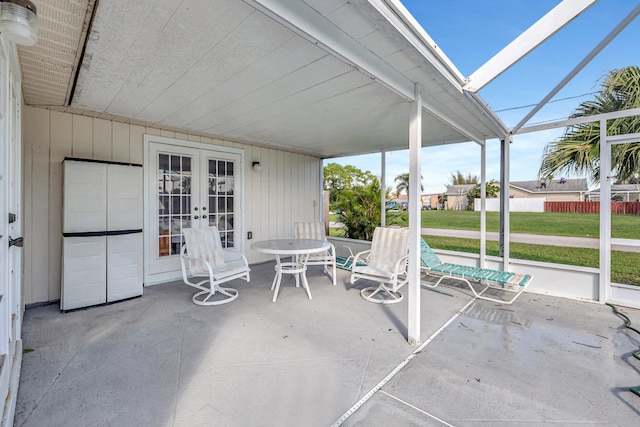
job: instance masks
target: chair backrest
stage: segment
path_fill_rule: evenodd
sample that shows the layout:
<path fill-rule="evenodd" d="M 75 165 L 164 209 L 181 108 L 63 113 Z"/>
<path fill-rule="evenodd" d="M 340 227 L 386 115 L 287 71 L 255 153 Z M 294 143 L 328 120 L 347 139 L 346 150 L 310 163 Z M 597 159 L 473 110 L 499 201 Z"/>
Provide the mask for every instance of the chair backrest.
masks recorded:
<path fill-rule="evenodd" d="M 189 228 L 183 228 L 182 232 L 185 238 L 185 243 L 188 257 L 203 259 L 210 263 L 213 268 L 225 266 L 223 249 L 218 229 L 214 226 L 209 227 Z M 202 262 L 195 260 L 189 260 L 189 266 L 191 271 L 194 275 L 208 273 L 208 269 Z"/>
<path fill-rule="evenodd" d="M 434 267 L 443 263 L 439 258 L 435 252 L 429 246 L 424 239 L 421 239 L 421 261 L 425 267 L 430 268 Z"/>
<path fill-rule="evenodd" d="M 409 228 L 393 228 L 377 227 L 374 231 L 371 246 L 371 250 L 368 259 L 368 265 L 388 271 L 392 271 L 399 258 L 406 256 L 408 252 L 409 232 Z"/>
<path fill-rule="evenodd" d="M 300 239 L 309 239 L 320 240 L 327 241 L 324 225 L 320 223 L 312 222 L 296 222 L 294 225 L 294 234 L 295 238 Z"/>

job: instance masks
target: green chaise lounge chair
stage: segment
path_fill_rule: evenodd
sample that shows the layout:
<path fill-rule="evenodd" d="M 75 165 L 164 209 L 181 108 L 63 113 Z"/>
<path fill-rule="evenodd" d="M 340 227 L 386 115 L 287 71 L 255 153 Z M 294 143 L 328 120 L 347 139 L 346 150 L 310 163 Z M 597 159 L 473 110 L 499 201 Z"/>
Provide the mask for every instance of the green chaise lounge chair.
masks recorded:
<path fill-rule="evenodd" d="M 422 238 L 421 247 L 421 258 L 422 268 L 427 275 L 438 276 L 440 277 L 435 285 L 421 284 L 429 288 L 435 288 L 445 279 L 453 279 L 462 281 L 466 283 L 472 291 L 476 298 L 506 304 L 512 304 L 531 282 L 533 276 L 526 274 L 521 274 L 490 269 L 486 268 L 474 267 L 442 262 L 425 241 Z M 483 295 L 488 288 L 511 292 L 516 294 L 509 300 L 503 300 Z M 480 292 L 476 291 L 470 282 L 470 280 L 478 282 L 486 287 Z"/>

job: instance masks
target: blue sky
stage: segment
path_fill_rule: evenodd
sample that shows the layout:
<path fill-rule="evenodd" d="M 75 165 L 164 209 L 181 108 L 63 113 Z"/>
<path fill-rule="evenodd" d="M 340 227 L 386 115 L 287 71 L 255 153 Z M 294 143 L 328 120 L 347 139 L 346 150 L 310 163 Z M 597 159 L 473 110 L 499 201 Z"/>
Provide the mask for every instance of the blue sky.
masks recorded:
<path fill-rule="evenodd" d="M 600 0 L 527 56 L 481 90 L 479 94 L 509 128 L 514 126 L 533 108 L 511 108 L 536 104 L 554 88 L 639 2 L 635 0 Z M 466 78 L 535 22 L 558 4 L 561 0 L 400 0 Z M 583 96 L 563 101 L 558 100 L 599 91 L 599 81 L 609 70 L 640 64 L 640 17 L 636 19 L 556 95 L 553 100 L 529 121 L 528 125 L 567 118 L 578 104 L 591 96 Z M 459 145 L 423 148 L 422 157 L 422 171 L 425 193 L 442 192 L 451 181 L 451 173 L 459 172 L 480 176 L 480 147 L 474 143 L 464 143 Z M 538 133 L 516 136 L 511 147 L 511 181 L 537 180 L 537 173 L 546 143 L 558 139 L 563 133 L 563 128 Z M 408 151 L 387 152 L 387 186 L 394 186 L 393 177 L 408 172 Z M 381 171 L 379 154 L 329 160 L 341 164 L 350 164 L 378 175 Z M 499 178 L 499 141 L 491 140 L 487 142 L 487 180 Z"/>

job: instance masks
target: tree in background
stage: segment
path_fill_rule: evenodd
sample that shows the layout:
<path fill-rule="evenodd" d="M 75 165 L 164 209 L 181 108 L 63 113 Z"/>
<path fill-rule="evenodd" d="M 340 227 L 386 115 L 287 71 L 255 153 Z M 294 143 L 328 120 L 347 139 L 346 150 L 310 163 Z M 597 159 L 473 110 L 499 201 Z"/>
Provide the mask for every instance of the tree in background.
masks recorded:
<path fill-rule="evenodd" d="M 330 205 L 333 205 L 337 198 L 337 194 L 341 191 L 363 185 L 371 184 L 376 178 L 370 171 L 363 171 L 354 166 L 350 165 L 343 166 L 336 163 L 330 163 L 324 167 L 324 189 L 330 193 Z"/>
<path fill-rule="evenodd" d="M 409 181 L 410 177 L 409 173 L 404 173 L 406 174 L 401 174 L 395 177 L 394 182 L 397 182 L 396 189 L 396 195 L 399 196 L 403 191 L 407 193 L 407 200 L 409 197 Z M 420 187 L 421 191 L 425 191 L 421 181 Z M 422 175 L 421 180 L 422 182 Z"/>
<path fill-rule="evenodd" d="M 478 183 L 474 188 L 470 190 L 466 193 L 468 204 L 467 203 L 468 210 L 474 210 L 475 199 L 481 197 L 481 184 Z M 485 184 L 486 190 L 486 196 L 490 198 L 495 198 L 498 194 L 500 189 L 495 180 L 491 180 Z"/>
<path fill-rule="evenodd" d="M 350 238 L 364 240 L 371 240 L 372 238 L 374 229 L 381 224 L 381 188 L 379 180 L 375 177 L 371 182 L 363 185 L 357 185 L 351 188 L 344 189 L 336 194 L 335 209 L 338 214 L 338 221 L 344 224 L 345 228 L 345 237 Z"/>
<path fill-rule="evenodd" d="M 330 191 L 331 209 L 338 214 L 337 221 L 344 225 L 344 237 L 371 241 L 375 228 L 381 225 L 381 187 L 380 180 L 369 171 L 363 171 L 353 166 L 343 166 L 332 163 L 324 167 L 325 180 L 324 189 Z M 406 225 L 406 220 L 398 213 L 388 212 L 386 224 L 393 225 Z M 390 198 L 391 188 L 386 188 L 385 193 L 385 202 Z"/>
<path fill-rule="evenodd" d="M 600 180 L 600 121 L 568 126 L 560 140 L 550 143 L 545 147 L 542 163 L 538 174 L 540 178 L 547 178 L 556 175 L 564 175 L 587 176 L 594 184 Z M 581 103 L 570 118 L 576 118 L 640 107 L 640 69 L 636 65 L 617 70 L 613 70 L 605 75 L 601 84 L 601 89 L 592 100 Z M 640 141 L 633 143 L 612 145 L 612 173 L 621 182 L 637 179 L 640 174 Z M 607 121 L 608 135 L 640 133 L 640 116 L 634 116 Z"/>
<path fill-rule="evenodd" d="M 455 174 L 451 173 L 451 184 L 447 184 L 446 187 L 449 188 L 453 185 L 479 184 L 479 178 L 475 175 L 472 176 L 470 172 L 466 177 L 458 170 Z"/>

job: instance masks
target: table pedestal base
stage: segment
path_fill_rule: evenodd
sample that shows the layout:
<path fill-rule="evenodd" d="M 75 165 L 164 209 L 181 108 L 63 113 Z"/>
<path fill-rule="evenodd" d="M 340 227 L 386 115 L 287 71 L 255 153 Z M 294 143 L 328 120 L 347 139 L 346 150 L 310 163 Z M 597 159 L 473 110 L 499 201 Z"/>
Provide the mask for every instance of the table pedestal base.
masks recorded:
<path fill-rule="evenodd" d="M 281 262 L 280 257 L 276 254 L 276 267 L 275 265 L 276 274 L 271 289 L 274 290 L 274 295 L 272 301 L 276 302 L 283 274 L 293 274 L 296 281 L 296 287 L 300 287 L 300 281 L 302 281 L 302 285 L 310 300 L 312 298 L 306 276 L 306 262 L 308 258 L 308 255 L 298 256 L 295 261 L 287 262 Z"/>

